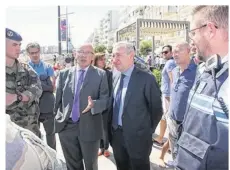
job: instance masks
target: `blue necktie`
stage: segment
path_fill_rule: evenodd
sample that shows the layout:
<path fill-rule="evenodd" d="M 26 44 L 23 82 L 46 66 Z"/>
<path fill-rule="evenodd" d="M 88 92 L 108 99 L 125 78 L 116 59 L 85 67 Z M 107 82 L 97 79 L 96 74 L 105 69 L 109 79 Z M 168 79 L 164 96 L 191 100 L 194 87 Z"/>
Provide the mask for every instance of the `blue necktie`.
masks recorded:
<path fill-rule="evenodd" d="M 80 112 L 79 99 L 79 95 L 81 87 L 83 83 L 84 78 L 84 74 L 85 70 L 80 70 L 80 74 L 77 85 L 75 93 L 74 101 L 72 111 L 72 120 L 75 122 L 77 122 L 80 116 Z"/>
<path fill-rule="evenodd" d="M 113 120 L 112 125 L 114 129 L 117 129 L 118 125 L 119 114 L 121 99 L 123 86 L 123 82 L 125 75 L 123 74 L 121 74 L 120 83 L 118 88 L 117 91 L 114 102 L 116 103 L 114 103 L 113 112 Z"/>

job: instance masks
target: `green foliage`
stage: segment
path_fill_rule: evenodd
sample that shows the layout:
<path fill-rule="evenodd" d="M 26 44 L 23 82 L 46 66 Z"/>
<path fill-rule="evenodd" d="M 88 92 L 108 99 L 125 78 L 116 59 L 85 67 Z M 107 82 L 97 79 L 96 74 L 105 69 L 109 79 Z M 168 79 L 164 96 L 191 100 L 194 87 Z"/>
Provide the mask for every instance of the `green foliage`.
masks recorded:
<path fill-rule="evenodd" d="M 152 72 L 155 77 L 157 82 L 160 88 L 161 86 L 161 70 L 155 69 L 154 68 L 153 72 Z"/>
<path fill-rule="evenodd" d="M 105 53 L 106 49 L 106 46 L 102 45 L 97 45 L 99 46 L 95 46 L 94 51 L 96 53 Z"/>
<path fill-rule="evenodd" d="M 150 53 L 152 49 L 152 41 L 150 40 L 142 40 L 140 43 L 140 54 L 145 56 L 148 55 L 149 51 Z"/>

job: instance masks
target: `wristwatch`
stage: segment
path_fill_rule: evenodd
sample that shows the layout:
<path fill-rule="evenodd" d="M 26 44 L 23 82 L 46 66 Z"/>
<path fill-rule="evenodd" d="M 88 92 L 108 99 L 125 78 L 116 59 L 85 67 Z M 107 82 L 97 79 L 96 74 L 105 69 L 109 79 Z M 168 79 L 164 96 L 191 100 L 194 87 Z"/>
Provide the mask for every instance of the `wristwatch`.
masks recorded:
<path fill-rule="evenodd" d="M 23 97 L 22 96 L 21 94 L 17 94 L 17 103 L 21 102 Z"/>

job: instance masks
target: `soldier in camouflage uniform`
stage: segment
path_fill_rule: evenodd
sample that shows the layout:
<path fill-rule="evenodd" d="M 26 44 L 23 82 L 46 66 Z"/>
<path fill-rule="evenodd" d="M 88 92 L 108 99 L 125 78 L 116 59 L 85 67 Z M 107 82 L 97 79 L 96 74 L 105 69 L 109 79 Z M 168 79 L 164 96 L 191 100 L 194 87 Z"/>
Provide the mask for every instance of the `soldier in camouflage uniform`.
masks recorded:
<path fill-rule="evenodd" d="M 40 137 L 41 135 L 38 124 L 38 118 L 40 113 L 38 103 L 40 97 L 42 93 L 42 89 L 40 81 L 37 76 L 35 72 L 26 64 L 19 63 L 17 59 L 20 53 L 20 47 L 22 39 L 20 35 L 10 29 L 6 29 L 6 113 L 10 115 L 11 120 L 17 124 L 22 127 L 30 130 Z"/>
<path fill-rule="evenodd" d="M 40 139 L 30 131 L 20 127 L 11 121 L 9 115 L 6 115 L 6 166 L 6 170 L 61 170 L 65 170 L 67 169 L 65 163 L 61 160 L 57 158 L 57 156 L 56 152 L 47 145 Z"/>

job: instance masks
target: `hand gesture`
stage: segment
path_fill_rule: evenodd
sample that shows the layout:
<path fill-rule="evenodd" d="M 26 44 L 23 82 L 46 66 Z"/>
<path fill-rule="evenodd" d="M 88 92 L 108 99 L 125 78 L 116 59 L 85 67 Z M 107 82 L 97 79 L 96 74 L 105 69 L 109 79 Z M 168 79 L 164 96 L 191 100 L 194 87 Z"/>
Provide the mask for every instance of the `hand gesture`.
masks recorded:
<path fill-rule="evenodd" d="M 15 102 L 17 99 L 17 95 L 15 94 L 6 93 L 6 106 L 8 106 Z"/>
<path fill-rule="evenodd" d="M 93 100 L 92 100 L 91 96 L 88 96 L 88 104 L 86 108 L 84 109 L 82 113 L 83 113 L 83 114 L 87 112 L 92 108 L 93 108 L 94 104 Z"/>

